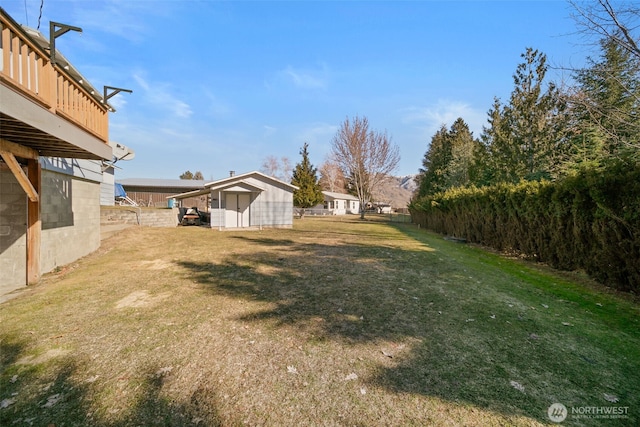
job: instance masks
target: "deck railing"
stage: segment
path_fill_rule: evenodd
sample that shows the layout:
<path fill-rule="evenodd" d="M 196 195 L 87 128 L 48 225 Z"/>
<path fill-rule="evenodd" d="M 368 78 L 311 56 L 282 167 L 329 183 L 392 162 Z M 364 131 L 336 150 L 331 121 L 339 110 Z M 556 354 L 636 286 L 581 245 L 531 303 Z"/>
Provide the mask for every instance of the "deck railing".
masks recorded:
<path fill-rule="evenodd" d="M 60 66 L 51 64 L 49 53 L 32 40 L 21 27 L 3 13 L 0 13 L 0 79 L 12 87 L 50 111 L 81 127 L 106 143 L 108 142 L 108 111 L 105 105 L 98 100 Z"/>

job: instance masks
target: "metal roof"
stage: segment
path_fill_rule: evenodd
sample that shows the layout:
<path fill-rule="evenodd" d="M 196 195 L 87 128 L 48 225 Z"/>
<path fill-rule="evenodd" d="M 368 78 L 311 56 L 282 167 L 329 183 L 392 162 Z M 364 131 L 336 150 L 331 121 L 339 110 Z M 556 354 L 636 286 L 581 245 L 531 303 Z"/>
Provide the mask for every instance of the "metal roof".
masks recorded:
<path fill-rule="evenodd" d="M 228 177 L 211 182 L 205 185 L 206 187 L 210 187 L 223 185 L 227 182 L 231 182 L 240 181 L 244 179 L 252 176 L 261 178 L 261 180 L 268 180 L 279 183 L 285 186 L 287 186 L 293 189 L 298 189 L 298 187 L 289 183 L 285 182 L 273 177 L 258 171 L 249 172 L 237 175 L 233 175 Z"/>
<path fill-rule="evenodd" d="M 130 187 L 143 187 L 166 188 L 192 190 L 204 188 L 206 181 L 202 180 L 174 179 L 160 179 L 138 178 L 129 178 L 127 179 L 118 179 L 117 182 L 123 185 L 125 188 Z"/>

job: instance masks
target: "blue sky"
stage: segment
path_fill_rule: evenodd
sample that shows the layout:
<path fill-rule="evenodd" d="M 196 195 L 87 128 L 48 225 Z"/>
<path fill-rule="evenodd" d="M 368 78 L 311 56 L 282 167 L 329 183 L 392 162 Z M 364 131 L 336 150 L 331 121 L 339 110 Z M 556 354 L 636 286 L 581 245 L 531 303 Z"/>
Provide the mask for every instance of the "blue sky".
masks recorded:
<path fill-rule="evenodd" d="M 110 139 L 133 148 L 136 158 L 120 164 L 115 178 L 177 178 L 184 170 L 201 171 L 207 180 L 225 177 L 230 169 L 240 173 L 259 169 L 267 156 L 288 157 L 294 165 L 300 160 L 299 149 L 308 141 L 311 161 L 317 167 L 325 160 L 338 127 L 346 117 L 367 116 L 373 129 L 387 132 L 400 149 L 401 161 L 396 175 L 416 174 L 433 134 L 443 124 L 450 126 L 457 117 L 462 117 L 478 137 L 495 96 L 507 100 L 513 88 L 512 76 L 527 46 L 544 52 L 552 66 L 574 66 L 582 64 L 589 49 L 577 35 L 569 4 L 564 1 L 281 1 L 258 1 L 44 0 L 40 29 L 48 38 L 49 20 L 84 28 L 82 34 L 69 32 L 56 40 L 56 46 L 98 90 L 105 85 L 133 89 L 133 94 L 120 94 L 109 100 L 118 111 L 110 114 Z M 37 28 L 41 0 L 3 0 L 2 7 L 18 22 Z M 548 75 L 557 82 L 570 76 L 551 70 Z"/>

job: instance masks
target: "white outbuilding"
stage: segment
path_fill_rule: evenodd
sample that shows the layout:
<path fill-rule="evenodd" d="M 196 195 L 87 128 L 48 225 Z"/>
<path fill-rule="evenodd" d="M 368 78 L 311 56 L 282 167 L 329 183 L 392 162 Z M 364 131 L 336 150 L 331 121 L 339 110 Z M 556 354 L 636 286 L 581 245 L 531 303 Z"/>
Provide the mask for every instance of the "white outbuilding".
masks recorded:
<path fill-rule="evenodd" d="M 169 197 L 180 200 L 199 195 L 210 195 L 210 226 L 220 230 L 258 228 L 287 228 L 293 226 L 293 193 L 298 187 L 256 171 L 237 175 L 231 172 L 229 177 L 208 183 L 200 190 L 174 195 Z"/>

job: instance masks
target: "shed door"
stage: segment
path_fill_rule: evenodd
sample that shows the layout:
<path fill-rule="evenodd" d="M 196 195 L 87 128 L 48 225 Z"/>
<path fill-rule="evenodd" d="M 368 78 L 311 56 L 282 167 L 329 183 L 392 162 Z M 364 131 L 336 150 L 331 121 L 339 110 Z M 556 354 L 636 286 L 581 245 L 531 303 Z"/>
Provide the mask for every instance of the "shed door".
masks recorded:
<path fill-rule="evenodd" d="M 250 208 L 251 195 L 244 193 L 233 193 L 226 195 L 226 206 L 225 227 L 227 228 L 250 227 Z"/>

